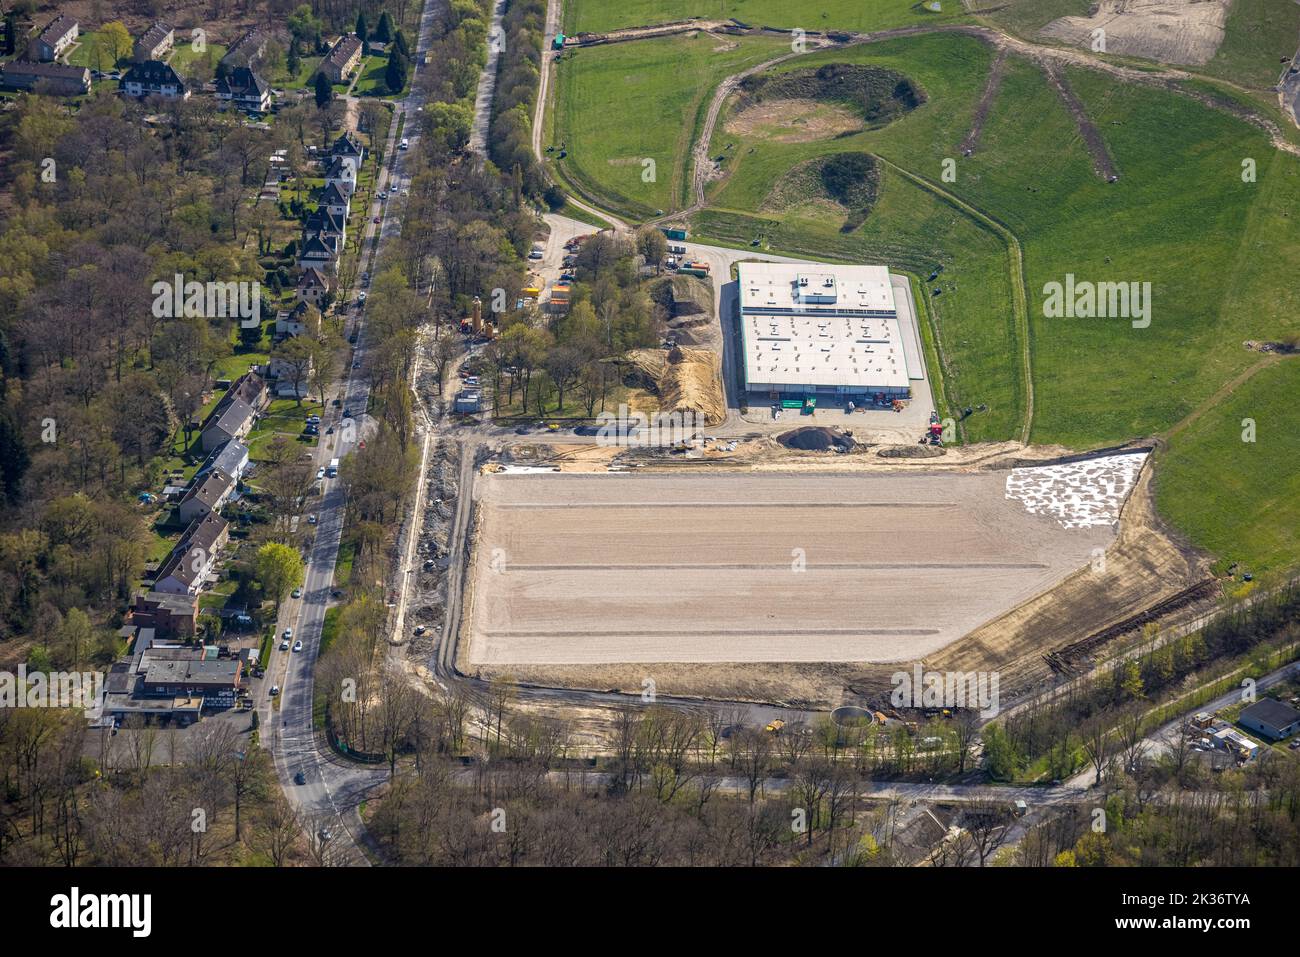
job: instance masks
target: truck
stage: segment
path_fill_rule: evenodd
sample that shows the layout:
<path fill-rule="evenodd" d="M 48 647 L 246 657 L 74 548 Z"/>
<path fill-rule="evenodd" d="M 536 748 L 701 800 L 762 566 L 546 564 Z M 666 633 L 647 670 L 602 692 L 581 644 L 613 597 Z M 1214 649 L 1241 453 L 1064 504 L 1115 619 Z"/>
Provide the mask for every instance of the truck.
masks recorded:
<path fill-rule="evenodd" d="M 679 243 L 674 243 L 670 242 L 667 246 L 668 253 L 675 256 L 685 256 L 687 252 L 686 246 Z"/>
<path fill-rule="evenodd" d="M 709 276 L 710 272 L 710 266 L 707 262 L 693 261 L 682 263 L 678 270 L 678 274 L 690 275 L 705 278 Z"/>
<path fill-rule="evenodd" d="M 332 478 L 337 476 L 339 467 L 339 458 L 332 458 L 330 461 L 325 473 L 326 477 Z"/>

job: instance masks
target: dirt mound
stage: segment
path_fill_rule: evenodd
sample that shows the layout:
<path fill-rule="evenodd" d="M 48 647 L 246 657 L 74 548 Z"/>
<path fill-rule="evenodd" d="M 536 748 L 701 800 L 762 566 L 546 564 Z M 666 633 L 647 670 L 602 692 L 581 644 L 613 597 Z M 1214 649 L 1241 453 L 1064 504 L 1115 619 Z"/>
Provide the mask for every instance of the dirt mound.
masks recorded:
<path fill-rule="evenodd" d="M 663 310 L 667 317 L 664 322 L 666 333 L 674 338 L 678 345 L 716 350 L 720 345 L 717 326 L 714 322 L 713 288 L 710 284 L 691 276 L 674 276 L 663 279 L 650 288 L 650 296 Z"/>
<path fill-rule="evenodd" d="M 841 228 L 843 232 L 851 232 L 864 222 L 878 200 L 881 182 L 879 163 L 871 154 L 859 152 L 844 152 L 814 158 L 792 167 L 775 185 L 764 202 L 764 210 L 780 211 L 813 203 L 821 203 L 844 212 L 847 218 Z"/>
<path fill-rule="evenodd" d="M 718 352 L 707 349 L 686 348 L 678 346 L 667 352 L 659 350 L 634 350 L 625 356 L 630 364 L 628 371 L 628 384 L 647 389 L 660 397 L 662 412 L 695 412 L 708 425 L 720 424 L 725 418 L 725 403 L 720 384 L 720 361 Z"/>
<path fill-rule="evenodd" d="M 1104 37 L 1105 53 L 1142 57 L 1164 63 L 1202 65 L 1210 61 L 1218 50 L 1225 36 L 1230 0 L 1101 0 L 1093 4 L 1089 16 L 1066 16 L 1053 21 L 1043 28 L 1042 34 L 1081 47 L 1094 49 L 1099 38 Z"/>
<path fill-rule="evenodd" d="M 845 450 L 851 449 L 855 444 L 854 440 L 850 435 L 825 427 L 807 426 L 778 435 L 778 442 L 788 448 L 809 451 L 824 451 L 834 448 Z"/>
<path fill-rule="evenodd" d="M 816 68 L 808 68 L 779 73 L 758 73 L 744 78 L 739 85 L 742 95 L 736 115 L 741 115 L 749 105 L 772 100 L 814 100 L 845 105 L 861 116 L 868 126 L 879 127 L 920 106 L 926 99 L 925 94 L 904 74 L 881 67 L 840 63 L 832 63 Z"/>
<path fill-rule="evenodd" d="M 878 450 L 877 455 L 884 458 L 922 459 L 940 457 L 946 454 L 943 448 L 927 445 L 918 444 L 913 445 L 889 446 Z"/>

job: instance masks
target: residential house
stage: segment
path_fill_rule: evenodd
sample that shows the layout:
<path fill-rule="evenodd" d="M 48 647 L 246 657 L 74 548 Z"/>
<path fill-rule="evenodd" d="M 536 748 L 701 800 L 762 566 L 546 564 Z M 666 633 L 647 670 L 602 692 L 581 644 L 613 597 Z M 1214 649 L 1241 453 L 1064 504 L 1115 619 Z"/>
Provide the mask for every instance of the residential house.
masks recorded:
<path fill-rule="evenodd" d="M 350 198 L 355 193 L 357 182 L 357 170 L 352 162 L 341 157 L 335 157 L 328 162 L 325 174 L 326 188 L 334 184 L 343 195 Z"/>
<path fill-rule="evenodd" d="M 1270 740 L 1277 741 L 1283 740 L 1300 730 L 1300 711 L 1278 699 L 1264 698 L 1243 709 L 1238 718 L 1240 724 Z"/>
<path fill-rule="evenodd" d="M 218 470 L 230 476 L 237 484 L 248 468 L 249 460 L 249 448 L 241 442 L 233 439 L 214 449 L 196 473 L 196 478 L 214 470 Z"/>
<path fill-rule="evenodd" d="M 151 591 L 136 593 L 134 606 L 129 610 L 130 622 L 135 628 L 151 628 L 158 638 L 172 638 L 191 639 L 197 631 L 198 607 L 197 597 L 187 593 L 183 595 Z"/>
<path fill-rule="evenodd" d="M 327 209 L 319 207 L 309 215 L 304 226 L 304 231 L 309 234 L 320 233 L 331 236 L 337 237 L 341 245 L 345 240 L 345 220 L 336 216 Z"/>
<path fill-rule="evenodd" d="M 218 100 L 232 104 L 237 108 L 250 113 L 264 113 L 270 110 L 272 99 L 271 88 L 248 67 L 236 67 L 223 76 L 218 78 L 215 83 L 215 95 Z"/>
<path fill-rule="evenodd" d="M 79 35 L 79 21 L 64 14 L 60 14 L 52 20 L 30 41 L 28 49 L 28 58 L 40 62 L 54 62 L 70 47 L 77 42 Z"/>
<path fill-rule="evenodd" d="M 141 63 L 151 60 L 163 61 L 174 47 L 174 29 L 168 24 L 162 21 L 156 21 L 139 37 L 133 43 L 133 60 L 137 63 Z"/>
<path fill-rule="evenodd" d="M 15 90 L 30 91 L 39 88 L 43 91 L 60 96 L 75 96 L 87 94 L 91 91 L 91 74 L 89 69 L 56 63 L 41 63 L 22 61 L 0 64 L 0 87 Z"/>
<path fill-rule="evenodd" d="M 200 427 L 202 447 L 205 452 L 211 452 L 233 439 L 242 440 L 252 428 L 257 413 L 262 411 L 269 403 L 269 394 L 264 379 L 254 371 L 250 371 L 234 382 Z"/>
<path fill-rule="evenodd" d="M 146 653 L 140 691 L 143 696 L 187 697 L 203 697 L 203 707 L 232 707 L 241 684 L 244 663 L 236 657 L 211 659 L 195 657 L 191 651 L 191 657 L 176 659 L 156 657 Z"/>
<path fill-rule="evenodd" d="M 229 522 L 214 512 L 190 523 L 176 547 L 154 575 L 153 591 L 173 595 L 197 595 L 207 577 L 215 566 L 219 553 L 229 539 Z"/>
<path fill-rule="evenodd" d="M 254 27 L 242 35 L 228 48 L 219 65 L 225 70 L 241 67 L 255 68 L 265 54 L 268 45 L 274 36 L 264 28 Z"/>
<path fill-rule="evenodd" d="M 298 256 L 297 264 L 300 269 L 314 268 L 327 273 L 333 274 L 337 272 L 337 263 L 342 247 L 337 238 L 318 233 L 305 235 Z"/>
<path fill-rule="evenodd" d="M 354 34 L 348 34 L 341 37 L 322 60 L 319 68 L 333 84 L 344 83 L 359 66 L 362 58 L 362 41 Z"/>
<path fill-rule="evenodd" d="M 156 96 L 172 99 L 187 99 L 191 94 L 185 82 L 171 66 L 158 60 L 149 60 L 135 65 L 129 69 L 120 82 L 120 89 L 126 95 L 138 98 Z"/>
<path fill-rule="evenodd" d="M 342 190 L 337 183 L 327 183 L 318 202 L 318 208 L 325 209 L 332 215 L 345 222 L 350 212 L 350 202 L 349 195 Z"/>
<path fill-rule="evenodd" d="M 351 163 L 358 174 L 364 160 L 365 150 L 358 136 L 350 131 L 345 131 L 337 139 L 331 149 L 331 156 L 339 158 Z"/>
<path fill-rule="evenodd" d="M 204 452 L 210 452 L 232 440 L 241 440 L 249 434 L 255 421 L 255 411 L 252 406 L 237 397 L 231 398 L 229 394 L 214 409 L 201 429 L 201 441 Z"/>
<path fill-rule="evenodd" d="M 233 397 L 238 398 L 245 402 L 258 412 L 263 411 L 269 403 L 269 396 L 266 383 L 262 376 L 255 370 L 250 370 L 236 380 L 230 387 L 225 398 Z"/>
<path fill-rule="evenodd" d="M 236 480 L 228 474 L 217 469 L 213 469 L 202 475 L 197 475 L 180 501 L 177 510 L 179 518 L 186 523 L 192 523 L 220 510 L 234 493 L 237 486 Z"/>
<path fill-rule="evenodd" d="M 300 303 L 309 303 L 320 310 L 322 301 L 333 291 L 333 282 L 327 274 L 314 266 L 303 270 L 296 287 L 296 295 Z M 277 318 L 277 332 L 279 332 L 279 322 Z"/>
<path fill-rule="evenodd" d="M 278 398 L 306 398 L 309 394 L 310 375 L 314 366 L 309 356 L 305 361 L 290 361 L 282 356 L 272 355 L 268 367 L 268 374 L 275 382 L 275 391 Z"/>
<path fill-rule="evenodd" d="M 277 314 L 275 332 L 276 338 L 295 337 L 305 333 L 314 336 L 318 336 L 320 332 L 320 312 L 305 301 L 299 301 L 292 310 Z M 310 270 L 320 275 L 319 270 Z"/>

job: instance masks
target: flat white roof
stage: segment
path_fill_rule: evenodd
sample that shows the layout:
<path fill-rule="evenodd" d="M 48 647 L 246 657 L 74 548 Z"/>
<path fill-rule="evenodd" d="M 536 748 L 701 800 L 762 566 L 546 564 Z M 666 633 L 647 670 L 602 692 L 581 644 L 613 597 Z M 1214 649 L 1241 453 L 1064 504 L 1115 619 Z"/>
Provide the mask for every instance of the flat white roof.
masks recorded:
<path fill-rule="evenodd" d="M 908 388 L 910 383 L 900 323 L 895 310 L 894 293 L 886 266 L 815 266 L 779 263 L 740 263 L 739 272 L 742 335 L 745 351 L 747 388 L 812 387 L 862 389 Z"/>
<path fill-rule="evenodd" d="M 742 311 L 775 309 L 785 312 L 835 314 L 896 313 L 894 294 L 887 267 L 875 265 L 822 265 L 759 262 L 738 264 L 740 302 Z"/>

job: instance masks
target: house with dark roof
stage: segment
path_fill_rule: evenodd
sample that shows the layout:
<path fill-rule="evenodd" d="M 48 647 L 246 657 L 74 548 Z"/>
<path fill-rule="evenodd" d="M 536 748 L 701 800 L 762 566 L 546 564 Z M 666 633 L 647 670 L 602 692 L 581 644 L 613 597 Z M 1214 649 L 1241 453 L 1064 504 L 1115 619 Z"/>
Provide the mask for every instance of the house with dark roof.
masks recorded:
<path fill-rule="evenodd" d="M 232 440 L 241 440 L 249 434 L 255 421 L 256 412 L 253 407 L 241 399 L 228 393 L 214 409 L 201 428 L 201 439 L 202 447 L 205 452 L 210 452 Z"/>
<path fill-rule="evenodd" d="M 327 163 L 325 175 L 326 188 L 332 185 L 336 186 L 344 195 L 350 198 L 356 190 L 357 169 L 352 162 L 342 157 L 334 157 Z"/>
<path fill-rule="evenodd" d="M 164 60 L 174 47 L 174 31 L 173 27 L 162 21 L 156 21 L 139 37 L 133 42 L 133 62 L 142 63 L 151 60 Z"/>
<path fill-rule="evenodd" d="M 0 65 L 0 87 L 12 90 L 29 91 L 38 89 L 58 96 L 75 96 L 87 94 L 91 91 L 91 74 L 89 69 L 56 63 L 41 63 L 26 61 L 15 61 Z"/>
<path fill-rule="evenodd" d="M 257 412 L 262 412 L 269 403 L 269 396 L 265 380 L 257 371 L 250 369 L 232 384 L 225 398 L 238 398 L 245 402 Z"/>
<path fill-rule="evenodd" d="M 321 61 L 319 71 L 324 73 L 331 83 L 343 83 L 349 78 L 361 62 L 363 43 L 355 34 L 348 34 L 339 38 L 329 52 Z"/>
<path fill-rule="evenodd" d="M 297 264 L 300 269 L 314 268 L 333 275 L 337 270 L 337 263 L 341 249 L 341 244 L 337 242 L 337 238 L 318 233 L 305 234 L 298 256 Z"/>
<path fill-rule="evenodd" d="M 337 237 L 341 243 L 345 241 L 345 219 L 336 216 L 324 207 L 319 207 L 310 214 L 304 224 L 304 232 L 309 233 L 322 233 L 328 236 Z"/>
<path fill-rule="evenodd" d="M 181 520 L 187 523 L 192 523 L 220 510 L 234 493 L 236 489 L 236 480 L 230 475 L 217 469 L 213 469 L 202 475 L 197 475 L 178 505 L 178 514 Z"/>
<path fill-rule="evenodd" d="M 156 572 L 152 591 L 174 595 L 196 595 L 215 565 L 219 554 L 229 538 L 229 523 L 217 513 L 213 512 L 190 523 L 177 546 Z"/>
<path fill-rule="evenodd" d="M 318 201 L 318 206 L 327 210 L 333 215 L 345 222 L 350 210 L 350 200 L 348 195 L 340 189 L 337 183 L 327 183 Z"/>
<path fill-rule="evenodd" d="M 1288 704 L 1274 698 L 1264 698 L 1245 708 L 1238 716 L 1238 722 L 1245 727 L 1273 741 L 1283 740 L 1300 730 L 1300 711 Z"/>
<path fill-rule="evenodd" d="M 355 171 L 359 172 L 364 159 L 365 149 L 357 135 L 351 131 L 344 131 L 336 140 L 331 149 L 331 156 L 340 158 L 353 163 Z"/>
<path fill-rule="evenodd" d="M 190 97 L 190 91 L 185 82 L 171 66 L 158 60 L 150 60 L 133 65 L 120 81 L 120 90 L 126 95 L 138 98 L 156 96 L 172 99 L 184 99 Z"/>
<path fill-rule="evenodd" d="M 302 270 L 295 291 L 296 297 L 300 303 L 310 303 L 319 309 L 324 298 L 333 291 L 333 282 L 326 273 L 316 267 L 309 267 Z M 279 330 L 279 323 L 277 318 L 277 333 Z"/>
<path fill-rule="evenodd" d="M 266 52 L 268 46 L 272 40 L 277 38 L 273 32 L 264 27 L 254 27 L 243 34 L 229 47 L 219 63 L 226 68 L 245 67 L 256 68 Z"/>
<path fill-rule="evenodd" d="M 64 14 L 59 14 L 44 27 L 30 42 L 28 48 L 28 58 L 40 62 L 53 62 L 76 42 L 79 36 L 79 21 Z"/>
<path fill-rule="evenodd" d="M 250 113 L 265 113 L 270 109 L 272 100 L 271 88 L 248 67 L 237 67 L 232 69 L 224 76 L 218 77 L 215 83 L 215 95 L 218 100 L 232 104 L 237 108 Z"/>

